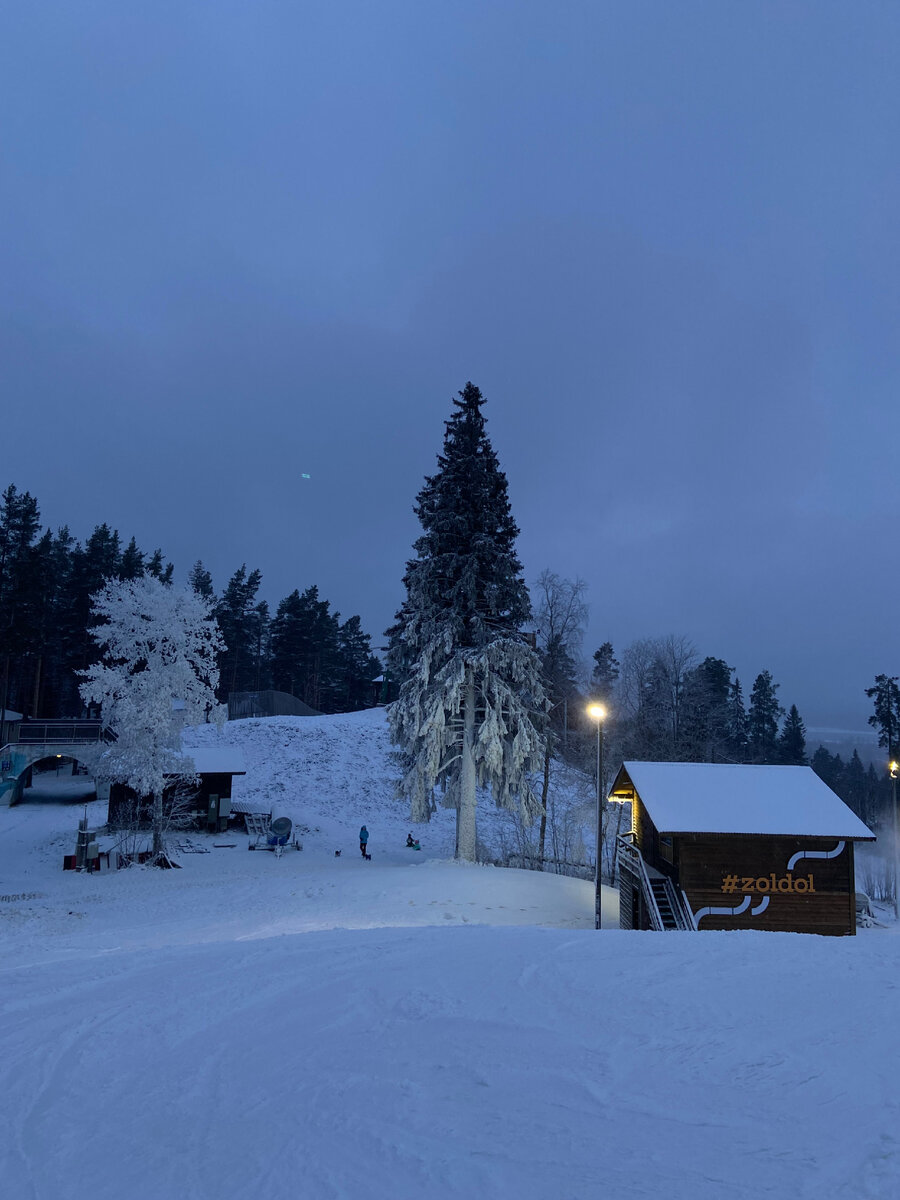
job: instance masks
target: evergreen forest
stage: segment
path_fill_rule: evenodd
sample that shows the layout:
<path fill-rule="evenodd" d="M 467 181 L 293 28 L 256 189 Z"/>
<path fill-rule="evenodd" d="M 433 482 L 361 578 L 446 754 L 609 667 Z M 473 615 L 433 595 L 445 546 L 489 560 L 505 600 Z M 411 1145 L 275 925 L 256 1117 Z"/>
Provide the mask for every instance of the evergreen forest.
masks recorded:
<path fill-rule="evenodd" d="M 91 598 L 107 581 L 152 575 L 169 584 L 174 568 L 159 549 L 148 552 L 139 548 L 133 536 L 125 545 L 117 530 L 103 522 L 81 543 L 66 528 L 42 529 L 38 499 L 10 484 L 2 494 L 0 512 L 0 708 L 43 719 L 78 717 L 84 709 L 79 694 L 80 672 L 94 665 L 99 651 L 89 632 L 92 623 Z M 278 604 L 274 614 L 260 594 L 262 574 L 242 563 L 218 593 L 210 574 L 199 560 L 190 570 L 189 585 L 210 602 L 227 646 L 221 657 L 219 699 L 226 703 L 229 693 L 272 688 L 292 694 L 319 712 L 332 713 L 371 707 L 379 698 L 375 681 L 383 670 L 357 615 L 343 620 L 314 586 L 295 590 Z"/>

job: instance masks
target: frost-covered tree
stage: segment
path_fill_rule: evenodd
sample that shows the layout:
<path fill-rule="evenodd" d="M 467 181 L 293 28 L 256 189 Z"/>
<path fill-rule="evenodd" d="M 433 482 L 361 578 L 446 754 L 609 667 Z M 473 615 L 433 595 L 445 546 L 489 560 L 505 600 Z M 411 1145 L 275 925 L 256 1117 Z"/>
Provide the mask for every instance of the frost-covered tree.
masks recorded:
<path fill-rule="evenodd" d="M 191 762 L 182 755 L 180 740 L 181 725 L 224 720 L 224 710 L 216 704 L 215 689 L 218 683 L 217 655 L 222 651 L 222 638 L 207 601 L 192 591 L 173 588 L 151 574 L 132 580 L 111 580 L 93 599 L 92 609 L 97 620 L 91 631 L 102 653 L 102 661 L 85 671 L 80 693 L 86 704 L 100 704 L 104 723 L 116 736 L 102 757 L 102 773 L 107 779 L 125 784 L 141 797 L 151 797 L 153 822 L 153 852 L 156 862 L 163 858 L 163 792 L 167 777 L 193 775 Z"/>
<path fill-rule="evenodd" d="M 435 476 L 428 477 L 414 507 L 423 531 L 413 546 L 417 556 L 408 562 L 405 583 L 407 595 L 391 633 L 390 666 L 392 677 L 402 679 L 398 700 L 389 708 L 390 732 L 405 765 L 400 791 L 410 800 L 412 820 L 428 820 L 435 809 L 434 789 L 442 789 L 444 806 L 457 809 L 457 857 L 473 861 L 476 855 L 476 805 L 478 784 L 491 788 L 496 804 L 534 819 L 541 807 L 531 785 L 530 772 L 541 769 L 546 705 L 540 657 L 519 632 L 530 615 L 530 601 L 515 548 L 518 530 L 510 511 L 506 479 L 485 431 L 481 391 L 469 382 L 454 402 Z"/>

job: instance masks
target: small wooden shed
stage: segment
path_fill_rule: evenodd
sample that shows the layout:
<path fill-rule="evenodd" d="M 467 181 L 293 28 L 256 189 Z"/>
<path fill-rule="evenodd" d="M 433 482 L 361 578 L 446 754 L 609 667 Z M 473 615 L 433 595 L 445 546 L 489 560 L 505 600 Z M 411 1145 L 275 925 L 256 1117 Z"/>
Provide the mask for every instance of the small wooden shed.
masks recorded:
<path fill-rule="evenodd" d="M 631 803 L 631 833 L 619 839 L 620 926 L 633 929 L 759 929 L 847 936 L 856 932 L 854 846 L 857 841 L 875 841 L 874 835 L 810 767 L 788 766 L 627 762 L 619 769 L 609 798 Z"/>
<path fill-rule="evenodd" d="M 232 782 L 234 776 L 247 774 L 241 752 L 231 747 L 214 747 L 192 748 L 186 752 L 190 757 L 186 768 L 196 773 L 197 786 L 190 785 L 190 807 L 198 827 L 204 827 L 213 832 L 224 832 L 231 810 Z M 151 807 L 147 798 L 135 809 L 135 792 L 120 783 L 113 783 L 109 790 L 108 823 L 111 828 L 122 828 L 137 819 L 140 825 L 150 825 Z M 164 806 L 171 806 L 178 778 L 172 775 L 172 782 L 164 790 Z"/>

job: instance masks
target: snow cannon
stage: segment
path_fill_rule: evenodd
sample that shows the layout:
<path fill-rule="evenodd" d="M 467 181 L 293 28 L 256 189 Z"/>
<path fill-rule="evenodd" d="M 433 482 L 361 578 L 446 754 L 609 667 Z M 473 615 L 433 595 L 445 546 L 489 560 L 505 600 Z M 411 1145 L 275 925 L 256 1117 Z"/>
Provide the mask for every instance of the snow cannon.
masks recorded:
<path fill-rule="evenodd" d="M 292 829 L 292 822 L 290 818 L 285 816 L 281 816 L 272 820 L 268 831 L 267 840 L 268 845 L 275 847 L 284 847 L 290 841 Z"/>

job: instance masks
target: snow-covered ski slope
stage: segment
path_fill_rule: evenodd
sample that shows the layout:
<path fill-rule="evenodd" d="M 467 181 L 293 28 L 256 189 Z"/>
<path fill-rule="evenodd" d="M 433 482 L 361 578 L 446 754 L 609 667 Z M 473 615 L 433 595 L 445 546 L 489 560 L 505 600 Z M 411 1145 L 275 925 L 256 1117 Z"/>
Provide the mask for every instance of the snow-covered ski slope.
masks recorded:
<path fill-rule="evenodd" d="M 435 840 L 452 838 L 452 823 L 424 828 L 422 855 L 402 847 L 409 826 L 393 800 L 377 715 L 322 719 L 303 750 L 272 721 L 261 736 L 239 722 L 225 736 L 242 742 L 249 770 L 243 789 L 266 789 L 313 827 L 302 853 L 247 853 L 245 837 L 204 838 L 211 853 L 182 855 L 182 870 L 86 876 L 60 871 L 81 807 L 45 803 L 0 810 L 0 1195 L 31 1200 L 289 1200 L 461 1200 L 476 1195 L 524 1200 L 751 1199 L 764 1195 L 839 1200 L 894 1200 L 900 1193 L 900 1031 L 897 1019 L 900 937 L 888 928 L 844 940 L 772 934 L 642 934 L 592 930 L 592 887 L 578 880 L 440 861 Z M 373 830 L 373 861 L 361 861 L 354 840 L 361 819 Z"/>

